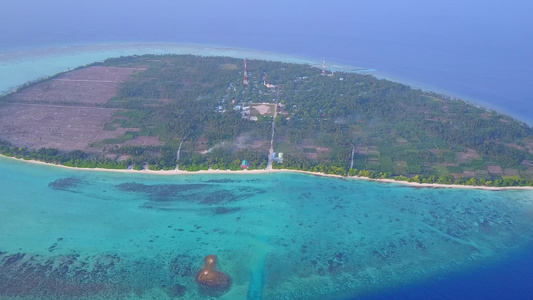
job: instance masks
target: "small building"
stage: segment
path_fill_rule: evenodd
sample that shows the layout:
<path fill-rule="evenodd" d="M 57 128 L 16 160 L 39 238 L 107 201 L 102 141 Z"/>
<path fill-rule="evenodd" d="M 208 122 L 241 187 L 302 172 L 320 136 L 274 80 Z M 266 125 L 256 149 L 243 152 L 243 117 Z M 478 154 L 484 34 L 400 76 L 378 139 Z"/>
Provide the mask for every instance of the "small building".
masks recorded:
<path fill-rule="evenodd" d="M 273 155 L 272 160 L 275 162 L 279 163 L 283 163 L 283 153 L 278 153 L 274 152 Z"/>
<path fill-rule="evenodd" d="M 241 168 L 244 169 L 248 169 L 250 165 L 248 161 L 247 160 L 243 160 L 241 164 Z"/>

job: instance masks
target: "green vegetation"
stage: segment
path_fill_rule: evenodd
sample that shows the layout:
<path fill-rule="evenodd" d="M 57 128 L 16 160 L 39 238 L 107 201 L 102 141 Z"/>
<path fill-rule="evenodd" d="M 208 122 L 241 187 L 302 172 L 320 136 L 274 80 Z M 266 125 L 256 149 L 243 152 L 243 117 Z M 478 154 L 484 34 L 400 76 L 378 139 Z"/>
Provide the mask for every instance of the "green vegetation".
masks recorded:
<path fill-rule="evenodd" d="M 121 84 L 116 94 L 105 106 L 117 109 L 113 118 L 103 125 L 103 130 L 113 132 L 122 128 L 123 135 L 93 143 L 95 151 L 87 153 L 76 151 L 68 153 L 55 149 L 23 149 L 2 141 L 0 152 L 7 155 L 80 167 L 131 168 L 138 169 L 145 165 L 154 170 L 179 168 L 194 171 L 212 169 L 240 170 L 240 160 L 247 159 L 251 169 L 261 169 L 267 166 L 272 124 L 275 123 L 274 151 L 285 153 L 283 163 L 274 163 L 272 168 L 279 168 L 374 178 L 389 178 L 425 183 L 444 183 L 503 186 L 518 185 L 533 185 L 533 129 L 525 124 L 500 114 L 448 97 L 413 89 L 404 85 L 362 74 L 337 72 L 323 77 L 320 70 L 306 65 L 252 60 L 248 61 L 248 86 L 242 84 L 242 60 L 224 57 L 200 57 L 189 55 L 147 55 L 107 59 L 101 66 L 143 68 Z M 276 117 L 260 111 L 258 103 L 278 104 Z M 139 147 L 128 143 L 144 137 L 156 137 L 157 143 Z M 178 162 L 177 152 L 181 142 L 182 146 Z M 1 98 L 8 103 L 10 94 Z M 263 83 L 274 84 L 276 88 L 268 87 Z M 246 108 L 255 103 L 252 110 Z"/>
<path fill-rule="evenodd" d="M 123 161 L 121 162 L 104 158 L 89 157 L 87 154 L 82 151 L 77 150 L 66 153 L 62 152 L 57 149 L 45 148 L 41 148 L 37 150 L 28 150 L 27 148 L 15 147 L 4 141 L 0 141 L 0 153 L 8 157 L 12 157 L 27 160 L 36 160 L 55 164 L 59 164 L 72 167 L 87 168 L 121 169 L 125 169 L 132 161 Z"/>

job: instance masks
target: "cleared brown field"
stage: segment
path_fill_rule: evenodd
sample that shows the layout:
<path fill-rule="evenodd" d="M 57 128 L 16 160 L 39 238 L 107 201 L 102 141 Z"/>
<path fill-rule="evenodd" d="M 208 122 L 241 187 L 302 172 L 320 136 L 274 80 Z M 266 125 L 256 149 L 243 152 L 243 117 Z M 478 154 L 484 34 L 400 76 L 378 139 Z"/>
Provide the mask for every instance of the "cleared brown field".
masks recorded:
<path fill-rule="evenodd" d="M 125 80 L 135 72 L 143 69 L 130 68 L 102 67 L 95 66 L 70 72 L 52 80 L 40 83 L 14 95 L 9 100 L 13 102 L 76 105 L 103 105 L 112 97 L 116 94 L 119 84 Z"/>
<path fill-rule="evenodd" d="M 108 81 L 121 82 L 127 79 L 131 75 L 136 72 L 146 70 L 146 68 L 138 68 L 116 67 L 110 67 L 94 66 L 73 71 L 68 73 L 63 76 L 64 79 L 77 80 L 102 81 Z"/>
<path fill-rule="evenodd" d="M 274 114 L 275 104 L 263 103 L 259 103 L 261 104 L 250 104 L 250 115 L 255 116 L 260 115 L 269 116 L 273 116 Z"/>
<path fill-rule="evenodd" d="M 160 142 L 158 137 L 156 136 L 136 136 L 134 139 L 126 141 L 122 144 L 132 146 L 161 146 L 165 144 L 161 142 Z"/>
<path fill-rule="evenodd" d="M 457 162 L 461 164 L 462 163 L 467 163 L 473 160 L 473 159 L 477 159 L 480 158 L 480 157 L 476 151 L 472 149 L 468 148 L 467 147 L 466 152 L 457 152 L 456 155 Z"/>
<path fill-rule="evenodd" d="M 91 144 L 122 136 L 127 131 L 138 131 L 138 128 L 118 128 L 114 131 L 104 131 L 103 127 L 112 117 L 117 109 L 101 107 L 116 94 L 120 84 L 136 72 L 145 70 L 141 68 L 127 68 L 94 66 L 69 72 L 56 78 L 35 85 L 11 96 L 6 104 L 0 105 L 0 139 L 5 140 L 18 147 L 27 147 L 31 149 L 48 148 L 57 148 L 64 151 L 81 150 L 88 152 L 101 152 L 101 148 L 92 148 Z M 133 144 L 155 144 L 159 142 L 140 138 L 129 142 Z"/>
<path fill-rule="evenodd" d="M 503 174 L 503 171 L 501 166 L 497 166 L 491 165 L 492 166 L 487 166 L 487 170 L 489 173 L 496 174 Z"/>
<path fill-rule="evenodd" d="M 245 148 L 258 150 L 259 149 L 263 149 L 267 152 L 270 145 L 270 141 L 262 136 L 253 135 L 248 133 L 245 133 L 236 138 L 233 142 L 233 147 L 236 149 L 247 149 Z"/>
<path fill-rule="evenodd" d="M 502 171 L 504 172 L 503 174 L 507 176 L 519 176 L 520 174 L 518 170 L 516 169 L 510 168 L 506 168 Z"/>
<path fill-rule="evenodd" d="M 0 138 L 20 147 L 27 147 L 31 149 L 38 149 L 42 147 L 51 148 L 57 148 L 63 150 L 83 150 L 88 151 L 91 143 L 96 141 L 106 121 L 110 119 L 117 109 L 110 108 L 67 106 L 32 104 L 13 103 L 4 105 L 0 107 Z"/>

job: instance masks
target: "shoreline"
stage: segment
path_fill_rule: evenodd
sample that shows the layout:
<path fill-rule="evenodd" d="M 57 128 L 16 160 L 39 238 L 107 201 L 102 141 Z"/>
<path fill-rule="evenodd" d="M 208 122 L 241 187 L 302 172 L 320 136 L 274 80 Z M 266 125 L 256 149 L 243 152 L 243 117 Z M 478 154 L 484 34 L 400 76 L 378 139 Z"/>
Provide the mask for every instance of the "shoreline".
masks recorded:
<path fill-rule="evenodd" d="M 372 178 L 357 176 L 345 176 L 300 170 L 282 169 L 273 169 L 239 170 L 235 171 L 225 170 L 204 170 L 194 171 L 172 170 L 146 170 L 90 168 L 83 168 L 73 167 L 33 160 L 25 160 L 21 158 L 10 157 L 0 154 L 0 157 L 33 164 L 38 165 L 62 168 L 73 170 L 82 171 L 109 172 L 128 174 L 139 174 L 171 176 L 193 175 L 198 174 L 204 175 L 225 174 L 263 174 L 286 173 L 297 173 L 325 177 L 353 180 L 360 180 L 371 181 L 386 184 L 396 184 L 403 185 L 407 187 L 422 188 L 442 188 L 465 189 L 473 189 L 493 191 L 516 190 L 533 190 L 532 186 L 515 186 L 505 187 L 483 186 L 460 185 L 450 184 L 427 183 L 423 183 L 400 181 L 392 179 Z"/>

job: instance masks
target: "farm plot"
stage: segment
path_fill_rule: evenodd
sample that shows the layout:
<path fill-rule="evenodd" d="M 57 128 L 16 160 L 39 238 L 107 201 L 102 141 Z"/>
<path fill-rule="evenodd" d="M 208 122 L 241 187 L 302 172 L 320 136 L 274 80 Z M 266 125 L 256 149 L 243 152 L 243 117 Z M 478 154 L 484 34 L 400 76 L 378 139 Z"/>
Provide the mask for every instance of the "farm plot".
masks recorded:
<path fill-rule="evenodd" d="M 13 95 L 10 99 L 11 102 L 16 102 L 48 104 L 80 105 L 101 106 L 114 96 L 120 83 L 124 81 L 136 71 L 140 71 L 143 69 L 131 68 L 103 67 L 94 66 L 89 68 L 72 71 L 49 81 L 42 82 Z"/>
<path fill-rule="evenodd" d="M 117 109 L 109 108 L 87 107 L 64 106 L 29 104 L 14 103 L 5 105 L 0 107 L 0 138 L 9 142 L 19 147 L 27 147 L 30 149 L 38 149 L 42 147 L 49 148 L 56 148 L 67 151 L 78 150 L 90 151 L 90 144 L 99 139 L 99 135 L 106 121 L 110 119 Z"/>
<path fill-rule="evenodd" d="M 37 84 L 12 95 L 8 98 L 6 103 L 0 106 L 0 139 L 5 140 L 18 147 L 26 147 L 30 149 L 49 148 L 56 148 L 63 151 L 82 150 L 88 152 L 98 152 L 102 150 L 90 146 L 106 140 L 117 138 L 125 134 L 127 129 L 118 128 L 113 131 L 103 131 L 104 126 L 116 112 L 115 108 L 102 108 L 116 93 L 120 84 L 136 72 L 145 70 L 141 68 L 127 68 L 94 66 L 69 72 L 51 80 Z"/>

